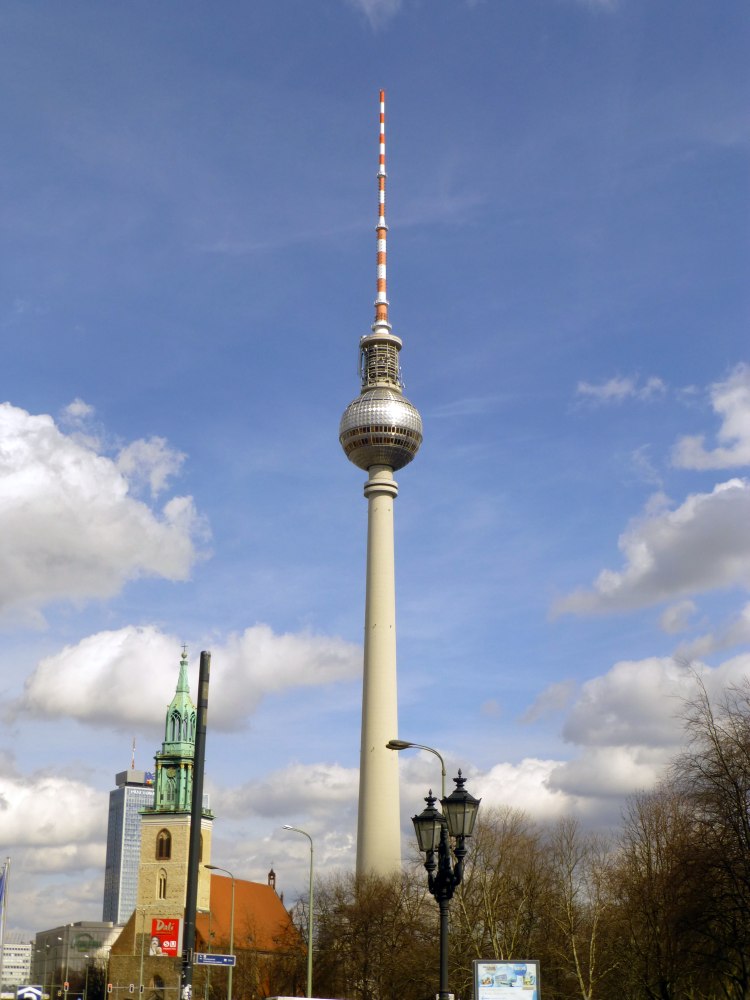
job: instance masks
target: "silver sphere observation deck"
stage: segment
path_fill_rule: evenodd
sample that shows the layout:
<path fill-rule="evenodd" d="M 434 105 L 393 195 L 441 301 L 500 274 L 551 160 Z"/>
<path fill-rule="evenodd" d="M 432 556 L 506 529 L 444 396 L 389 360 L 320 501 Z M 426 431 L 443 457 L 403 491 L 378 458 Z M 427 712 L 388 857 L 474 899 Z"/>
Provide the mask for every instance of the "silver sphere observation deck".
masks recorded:
<path fill-rule="evenodd" d="M 419 412 L 397 388 L 383 386 L 365 389 L 345 410 L 340 421 L 339 440 L 348 459 L 361 469 L 366 470 L 377 465 L 387 466 L 395 471 L 411 462 L 421 445 L 423 436 L 422 421 Z"/>

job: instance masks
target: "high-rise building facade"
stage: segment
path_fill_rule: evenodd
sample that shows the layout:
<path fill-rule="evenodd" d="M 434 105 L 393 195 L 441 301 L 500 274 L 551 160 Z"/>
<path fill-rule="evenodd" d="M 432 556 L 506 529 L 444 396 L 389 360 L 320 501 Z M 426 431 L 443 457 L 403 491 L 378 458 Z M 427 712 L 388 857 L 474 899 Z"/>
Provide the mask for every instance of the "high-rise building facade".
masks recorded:
<path fill-rule="evenodd" d="M 0 979 L 0 988 L 4 992 L 11 992 L 15 997 L 16 987 L 29 984 L 31 973 L 32 945 L 30 942 L 21 942 L 5 941 L 2 946 L 2 954 L 0 961 L 1 974 Z"/>
<path fill-rule="evenodd" d="M 102 920 L 124 925 L 135 908 L 137 899 L 141 838 L 141 811 L 154 803 L 154 774 L 132 769 L 116 774 L 116 787 L 110 793 Z"/>
<path fill-rule="evenodd" d="M 394 540 L 393 533 L 393 504 L 399 488 L 392 475 L 415 457 L 423 439 L 421 415 L 404 395 L 399 356 L 403 341 L 392 333 L 386 290 L 385 147 L 385 102 L 381 90 L 378 181 L 377 262 L 377 291 L 374 322 L 370 333 L 360 338 L 361 393 L 345 410 L 340 422 L 339 439 L 347 458 L 369 475 L 363 490 L 368 503 L 368 528 L 364 643 L 364 660 L 357 845 L 357 874 L 388 874 L 401 868 L 398 765 L 397 755 L 386 750 L 386 742 L 398 736 L 397 701 Z"/>

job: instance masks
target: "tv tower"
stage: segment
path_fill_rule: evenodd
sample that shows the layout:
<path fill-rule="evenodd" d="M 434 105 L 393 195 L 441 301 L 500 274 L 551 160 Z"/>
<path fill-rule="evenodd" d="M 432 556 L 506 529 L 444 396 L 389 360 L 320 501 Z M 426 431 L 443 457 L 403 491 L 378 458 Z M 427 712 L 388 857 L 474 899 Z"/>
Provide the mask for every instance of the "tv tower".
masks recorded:
<path fill-rule="evenodd" d="M 377 247 L 377 292 L 372 332 L 360 338 L 361 393 L 345 410 L 340 422 L 339 439 L 347 458 L 369 474 L 363 490 L 368 503 L 368 517 L 363 686 L 356 873 L 386 875 L 401 868 L 398 756 L 386 749 L 386 743 L 398 735 L 397 700 L 393 503 L 399 490 L 392 474 L 413 460 L 423 440 L 420 412 L 404 397 L 399 357 L 403 341 L 391 332 L 386 291 L 385 150 L 385 93 L 380 90 Z"/>

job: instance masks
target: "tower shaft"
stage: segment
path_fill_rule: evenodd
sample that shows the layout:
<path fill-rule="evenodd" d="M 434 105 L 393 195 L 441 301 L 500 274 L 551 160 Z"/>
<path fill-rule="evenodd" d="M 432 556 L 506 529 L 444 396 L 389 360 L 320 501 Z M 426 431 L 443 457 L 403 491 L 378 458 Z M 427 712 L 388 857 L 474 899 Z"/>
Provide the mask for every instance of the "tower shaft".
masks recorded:
<path fill-rule="evenodd" d="M 363 689 L 358 812 L 357 874 L 388 874 L 399 869 L 401 862 L 398 757 L 386 749 L 386 744 L 398 732 L 397 701 L 396 623 L 393 503 L 398 492 L 391 469 L 386 466 L 372 466 L 364 490 L 368 505 L 368 533 L 365 612 Z"/>
<path fill-rule="evenodd" d="M 339 429 L 339 439 L 348 460 L 369 474 L 363 491 L 368 502 L 368 527 L 363 687 L 357 846 L 357 875 L 388 875 L 400 869 L 400 840 L 398 758 L 386 749 L 386 744 L 397 735 L 397 692 L 393 505 L 398 489 L 392 474 L 412 461 L 422 443 L 422 421 L 418 411 L 403 394 L 399 355 L 403 341 L 392 333 L 389 317 L 386 281 L 385 154 L 385 100 L 380 91 L 377 241 L 377 294 L 372 332 L 360 339 L 361 394 L 344 410 Z"/>

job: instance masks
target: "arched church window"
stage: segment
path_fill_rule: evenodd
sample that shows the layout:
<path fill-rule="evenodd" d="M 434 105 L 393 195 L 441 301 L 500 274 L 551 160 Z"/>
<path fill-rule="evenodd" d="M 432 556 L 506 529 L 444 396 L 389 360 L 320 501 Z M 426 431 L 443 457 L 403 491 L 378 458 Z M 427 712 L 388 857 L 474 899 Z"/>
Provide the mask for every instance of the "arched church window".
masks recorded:
<path fill-rule="evenodd" d="M 158 834 L 156 840 L 156 860 L 169 860 L 171 857 L 171 835 L 168 830 L 162 829 Z"/>
<path fill-rule="evenodd" d="M 170 740 L 173 742 L 179 741 L 182 721 L 178 712 L 174 712 L 171 717 L 171 733 Z"/>
<path fill-rule="evenodd" d="M 194 742 L 195 741 L 195 737 L 196 717 L 195 713 L 191 713 L 190 718 L 190 722 L 189 739 Z"/>
<path fill-rule="evenodd" d="M 167 874 L 165 870 L 161 869 L 158 876 L 158 892 L 157 894 L 159 899 L 166 899 L 167 891 Z"/>

